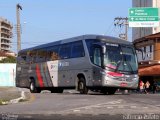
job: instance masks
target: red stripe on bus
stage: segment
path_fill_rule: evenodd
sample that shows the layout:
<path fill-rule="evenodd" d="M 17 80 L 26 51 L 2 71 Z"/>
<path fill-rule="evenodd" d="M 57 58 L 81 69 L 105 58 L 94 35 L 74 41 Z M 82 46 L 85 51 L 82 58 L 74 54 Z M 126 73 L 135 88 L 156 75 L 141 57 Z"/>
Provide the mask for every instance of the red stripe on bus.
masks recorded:
<path fill-rule="evenodd" d="M 36 65 L 36 72 L 39 83 L 40 87 L 44 87 L 42 76 L 41 77 L 40 69 L 38 65 Z"/>

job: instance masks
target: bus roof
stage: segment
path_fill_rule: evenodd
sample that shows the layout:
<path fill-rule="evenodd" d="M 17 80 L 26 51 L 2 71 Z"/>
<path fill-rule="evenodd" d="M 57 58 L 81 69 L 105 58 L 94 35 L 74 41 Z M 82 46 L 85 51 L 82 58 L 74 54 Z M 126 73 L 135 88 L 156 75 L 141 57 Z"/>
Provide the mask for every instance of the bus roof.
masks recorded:
<path fill-rule="evenodd" d="M 96 39 L 101 40 L 105 42 L 115 43 L 127 45 L 132 45 L 132 43 L 128 41 L 124 40 L 114 37 L 102 35 L 95 35 L 89 34 L 91 35 L 83 35 L 71 38 L 61 40 L 52 42 L 45 44 L 40 45 L 33 47 L 21 50 L 20 52 L 19 50 L 19 53 L 31 50 L 37 50 L 43 48 L 47 48 L 51 46 L 62 44 L 70 42 L 78 41 L 79 40 L 92 39 Z"/>

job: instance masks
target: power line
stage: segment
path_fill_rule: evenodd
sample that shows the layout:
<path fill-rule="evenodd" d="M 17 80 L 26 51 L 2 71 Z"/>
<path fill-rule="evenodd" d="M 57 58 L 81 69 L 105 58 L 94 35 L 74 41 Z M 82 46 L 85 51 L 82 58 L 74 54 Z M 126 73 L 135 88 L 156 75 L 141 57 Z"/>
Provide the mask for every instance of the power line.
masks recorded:
<path fill-rule="evenodd" d="M 119 26 L 121 30 L 124 25 L 125 27 L 125 33 L 121 33 L 120 32 L 119 37 L 123 39 L 128 40 L 128 18 L 126 17 L 127 18 L 120 17 L 116 17 L 114 20 L 114 24 L 115 26 Z"/>
<path fill-rule="evenodd" d="M 109 26 L 106 32 L 106 34 L 110 33 L 110 31 L 113 26 L 113 22 L 114 23 L 113 21 Z"/>

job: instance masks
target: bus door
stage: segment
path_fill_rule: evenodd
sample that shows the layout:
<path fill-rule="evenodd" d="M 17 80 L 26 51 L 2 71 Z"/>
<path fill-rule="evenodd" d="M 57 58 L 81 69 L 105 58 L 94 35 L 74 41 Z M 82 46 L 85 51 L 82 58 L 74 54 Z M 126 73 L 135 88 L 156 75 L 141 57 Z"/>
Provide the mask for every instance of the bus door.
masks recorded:
<path fill-rule="evenodd" d="M 98 45 L 94 45 L 93 56 L 93 60 L 92 61 L 94 65 L 93 68 L 93 81 L 94 79 L 93 85 L 96 86 L 101 86 L 102 84 L 102 77 L 101 73 L 102 69 L 102 47 Z"/>

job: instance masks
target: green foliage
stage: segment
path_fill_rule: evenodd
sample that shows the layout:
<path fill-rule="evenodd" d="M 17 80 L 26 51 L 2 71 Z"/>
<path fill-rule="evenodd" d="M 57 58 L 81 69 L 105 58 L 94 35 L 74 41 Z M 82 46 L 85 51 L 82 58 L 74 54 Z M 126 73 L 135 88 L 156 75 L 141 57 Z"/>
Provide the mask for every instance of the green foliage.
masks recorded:
<path fill-rule="evenodd" d="M 12 56 L 8 56 L 8 57 L 1 60 L 0 59 L 0 63 L 16 63 L 16 58 Z"/>
<path fill-rule="evenodd" d="M 7 105 L 8 103 L 8 101 L 0 99 L 0 105 Z"/>

